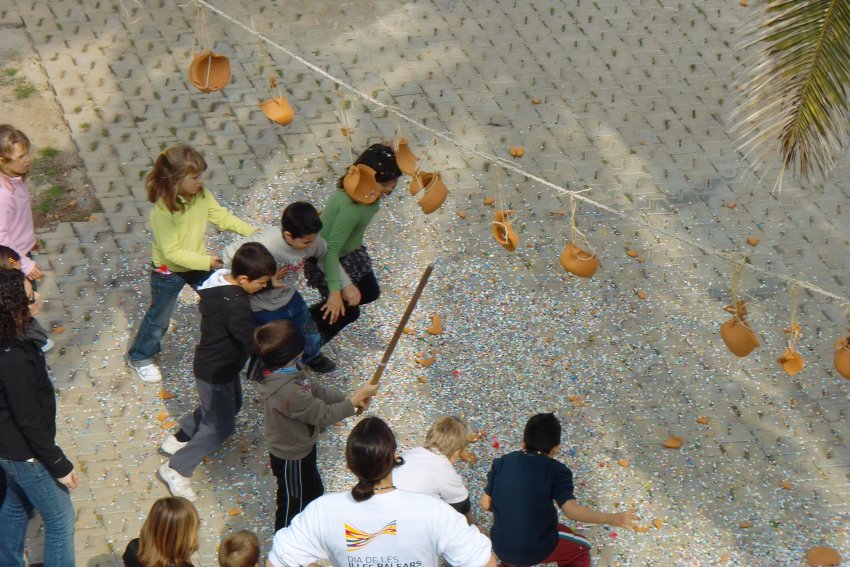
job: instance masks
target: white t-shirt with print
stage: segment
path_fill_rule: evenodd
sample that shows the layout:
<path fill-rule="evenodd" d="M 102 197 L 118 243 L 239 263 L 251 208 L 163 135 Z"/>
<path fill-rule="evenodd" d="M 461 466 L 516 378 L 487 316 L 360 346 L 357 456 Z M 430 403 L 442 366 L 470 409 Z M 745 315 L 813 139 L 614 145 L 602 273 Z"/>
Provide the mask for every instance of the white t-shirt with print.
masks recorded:
<path fill-rule="evenodd" d="M 401 455 L 404 460 L 404 464 L 394 469 L 392 473 L 393 484 L 403 490 L 436 496 L 450 504 L 457 504 L 466 500 L 469 495 L 462 479 L 448 459 L 443 455 L 422 447 L 416 447 L 405 452 Z"/>
<path fill-rule="evenodd" d="M 466 518 L 444 502 L 431 496 L 395 490 L 384 494 L 378 493 L 364 502 L 355 502 L 350 492 L 327 494 L 310 503 L 305 510 L 296 516 L 289 527 L 282 529 L 275 534 L 269 560 L 274 567 L 293 567 L 306 565 L 319 560 L 329 560 L 336 567 L 435 567 L 439 565 L 439 556 L 454 567 L 480 567 L 486 565 L 491 555 L 491 543 L 476 527 L 467 525 Z"/>

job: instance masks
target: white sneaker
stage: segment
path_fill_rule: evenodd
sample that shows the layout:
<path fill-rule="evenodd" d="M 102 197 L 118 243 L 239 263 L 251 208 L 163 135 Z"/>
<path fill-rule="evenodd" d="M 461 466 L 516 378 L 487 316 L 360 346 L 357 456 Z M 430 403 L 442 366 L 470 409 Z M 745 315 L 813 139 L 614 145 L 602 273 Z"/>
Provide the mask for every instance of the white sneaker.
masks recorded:
<path fill-rule="evenodd" d="M 179 474 L 178 472 L 171 468 L 168 461 L 167 461 L 158 468 L 158 475 L 161 480 L 166 483 L 172 495 L 178 497 L 182 497 L 193 503 L 197 500 L 197 495 L 192 489 L 190 479 Z"/>
<path fill-rule="evenodd" d="M 175 435 L 169 435 L 160 446 L 161 451 L 167 454 L 172 455 L 184 447 L 189 443 L 187 442 L 182 442 L 177 439 Z"/>
<path fill-rule="evenodd" d="M 42 353 L 46 353 L 53 349 L 55 345 L 55 342 L 49 338 L 47 338 L 45 343 L 41 348 Z"/>
<path fill-rule="evenodd" d="M 141 366 L 136 365 L 128 356 L 126 362 L 129 368 L 131 368 L 141 380 L 147 383 L 154 383 L 159 382 L 163 379 L 161 373 L 158 367 L 153 363 L 147 365 Z"/>

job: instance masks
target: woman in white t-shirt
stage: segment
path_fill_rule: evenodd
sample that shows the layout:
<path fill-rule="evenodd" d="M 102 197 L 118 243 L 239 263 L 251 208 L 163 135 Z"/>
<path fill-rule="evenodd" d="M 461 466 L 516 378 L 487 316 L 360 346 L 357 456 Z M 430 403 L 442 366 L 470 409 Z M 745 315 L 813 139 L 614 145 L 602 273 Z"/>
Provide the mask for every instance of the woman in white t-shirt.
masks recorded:
<path fill-rule="evenodd" d="M 440 418 L 430 427 L 426 436 L 424 447 L 415 447 L 401 454 L 404 463 L 393 472 L 393 483 L 401 490 L 426 494 L 430 494 L 443 500 L 466 517 L 469 524 L 473 524 L 470 501 L 468 491 L 453 465 L 461 459 L 462 453 L 468 444 L 469 430 L 463 421 L 456 417 L 451 416 Z"/>
<path fill-rule="evenodd" d="M 370 417 L 362 420 L 354 427 L 348 438 L 345 451 L 347 466 L 359 480 L 350 492 L 328 494 L 314 501 L 293 520 L 292 524 L 276 533 L 267 564 L 272 567 L 288 567 L 306 565 L 319 560 L 330 560 L 333 565 L 343 567 L 437 567 L 441 558 L 454 567 L 495 567 L 496 561 L 489 539 L 467 523 L 464 517 L 443 501 L 428 495 L 411 493 L 396 488 L 393 484 L 393 468 L 402 462 L 396 455 L 396 441 L 393 432 L 382 419 Z"/>

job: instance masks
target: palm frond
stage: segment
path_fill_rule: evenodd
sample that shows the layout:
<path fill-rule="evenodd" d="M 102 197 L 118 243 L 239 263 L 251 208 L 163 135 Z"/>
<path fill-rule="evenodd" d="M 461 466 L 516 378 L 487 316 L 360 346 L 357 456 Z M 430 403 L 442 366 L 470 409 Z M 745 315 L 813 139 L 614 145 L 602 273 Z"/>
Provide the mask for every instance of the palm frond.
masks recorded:
<path fill-rule="evenodd" d="M 772 0 L 767 4 L 764 20 L 755 23 L 750 31 L 748 47 L 757 49 L 755 60 L 748 70 L 746 82 L 742 90 L 744 100 L 733 115 L 739 131 L 743 131 L 741 149 L 751 160 L 755 167 L 760 167 L 774 155 L 780 155 L 783 172 L 787 167 L 810 182 L 817 172 L 826 179 L 847 146 L 850 128 L 850 0 Z"/>

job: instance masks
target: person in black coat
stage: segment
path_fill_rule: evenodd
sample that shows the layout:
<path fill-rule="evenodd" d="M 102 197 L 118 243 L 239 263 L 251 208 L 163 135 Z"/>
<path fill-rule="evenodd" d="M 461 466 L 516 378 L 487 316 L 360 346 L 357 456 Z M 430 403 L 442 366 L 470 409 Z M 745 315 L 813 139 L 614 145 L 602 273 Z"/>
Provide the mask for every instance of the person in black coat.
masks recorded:
<path fill-rule="evenodd" d="M 53 566 L 74 566 L 74 531 L 75 515 L 68 491 L 79 485 L 73 465 L 55 443 L 56 427 L 56 404 L 53 386 L 48 375 L 45 358 L 37 343 L 27 335 L 33 317 L 40 309 L 39 296 L 20 270 L 0 269 L 0 369 L 0 448 L 0 465 L 6 476 L 6 496 L 0 511 L 0 524 L 4 532 L 0 540 L 0 565 L 17 565 L 23 555 L 28 521 L 34 508 L 41 514 L 45 526 L 44 563 Z"/>

